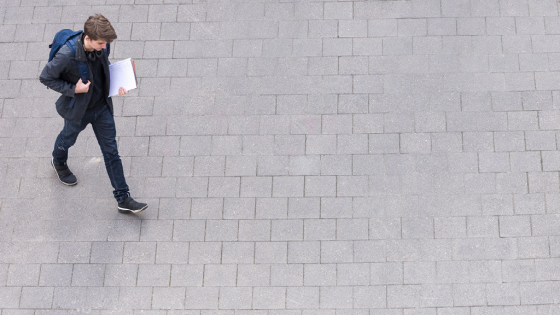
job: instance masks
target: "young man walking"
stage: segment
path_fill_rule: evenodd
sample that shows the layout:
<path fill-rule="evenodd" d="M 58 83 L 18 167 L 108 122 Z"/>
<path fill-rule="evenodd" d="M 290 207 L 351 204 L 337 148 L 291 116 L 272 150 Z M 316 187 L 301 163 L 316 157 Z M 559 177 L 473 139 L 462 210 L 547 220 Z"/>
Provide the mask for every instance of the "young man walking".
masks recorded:
<path fill-rule="evenodd" d="M 67 166 L 68 148 L 74 145 L 79 134 L 87 125 L 91 124 L 103 155 L 106 168 L 111 184 L 114 189 L 113 193 L 118 205 L 118 211 L 122 213 L 138 213 L 147 208 L 147 204 L 137 202 L 129 195 L 129 188 L 125 179 L 122 164 L 117 147 L 115 122 L 113 116 L 113 101 L 108 97 L 110 84 L 109 62 L 106 46 L 118 37 L 110 23 L 103 15 L 97 14 L 88 18 L 84 25 L 83 33 L 76 38 L 75 55 L 68 45 L 63 45 L 52 60 L 47 63 L 40 76 L 40 81 L 48 87 L 62 94 L 56 102 L 56 110 L 64 119 L 64 127 L 55 141 L 51 163 L 58 176 L 59 180 L 64 184 L 70 186 L 77 184 L 77 179 Z M 83 82 L 78 68 L 77 61 L 87 61 L 88 82 Z M 119 96 L 129 93 L 122 86 L 119 90 Z"/>

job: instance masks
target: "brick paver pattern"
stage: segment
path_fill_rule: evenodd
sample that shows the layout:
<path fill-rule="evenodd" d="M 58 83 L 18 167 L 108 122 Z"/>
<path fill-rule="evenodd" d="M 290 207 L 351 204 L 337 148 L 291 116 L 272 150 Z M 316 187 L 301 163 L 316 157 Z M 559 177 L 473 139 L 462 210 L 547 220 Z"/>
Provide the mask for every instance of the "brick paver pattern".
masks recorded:
<path fill-rule="evenodd" d="M 371 0 L 367 1 L 241 0 L 0 0 L 0 315 L 122 314 L 186 315 L 560 315 L 560 8 L 557 0 Z M 76 187 L 63 186 L 49 164 L 53 143 L 64 122 L 55 111 L 56 92 L 46 89 L 37 79 L 48 58 L 48 44 L 61 28 L 81 29 L 88 16 L 100 12 L 113 23 L 119 38 L 112 44 L 111 61 L 134 58 L 139 79 L 139 88 L 114 99 L 119 148 L 133 197 L 149 204 L 148 210 L 137 216 L 119 215 L 94 133 L 89 126 L 70 150 L 69 165 L 80 181 Z"/>

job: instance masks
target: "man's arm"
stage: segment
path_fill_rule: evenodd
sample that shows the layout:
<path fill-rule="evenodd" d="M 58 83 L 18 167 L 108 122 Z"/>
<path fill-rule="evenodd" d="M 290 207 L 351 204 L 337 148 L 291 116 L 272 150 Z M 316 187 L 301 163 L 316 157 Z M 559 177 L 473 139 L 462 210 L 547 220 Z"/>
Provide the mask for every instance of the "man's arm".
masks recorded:
<path fill-rule="evenodd" d="M 60 77 L 62 73 L 68 70 L 68 66 L 71 61 L 69 57 L 68 52 L 72 53 L 69 48 L 65 46 L 63 46 L 51 61 L 47 63 L 42 72 L 39 78 L 41 83 L 54 90 L 66 96 L 70 97 L 74 97 L 75 93 L 75 84 L 62 80 Z"/>

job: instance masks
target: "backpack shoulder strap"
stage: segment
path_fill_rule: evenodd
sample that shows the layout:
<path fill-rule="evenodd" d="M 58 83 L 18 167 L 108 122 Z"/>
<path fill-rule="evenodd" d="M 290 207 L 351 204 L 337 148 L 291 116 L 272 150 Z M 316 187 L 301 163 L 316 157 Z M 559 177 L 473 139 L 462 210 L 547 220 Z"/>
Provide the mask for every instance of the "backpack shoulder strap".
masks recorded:
<path fill-rule="evenodd" d="M 75 60 L 79 71 L 80 77 L 83 83 L 85 84 L 89 81 L 88 74 L 88 69 L 87 62 L 85 61 L 80 61 L 76 59 Z M 71 50 L 75 58 L 76 54 L 76 36 L 72 36 L 66 43 L 66 44 Z M 81 31 L 76 35 L 80 34 L 81 36 Z"/>
<path fill-rule="evenodd" d="M 70 38 L 66 43 L 66 44 L 70 49 L 71 50 L 73 55 L 76 56 L 76 43 L 75 38 Z"/>

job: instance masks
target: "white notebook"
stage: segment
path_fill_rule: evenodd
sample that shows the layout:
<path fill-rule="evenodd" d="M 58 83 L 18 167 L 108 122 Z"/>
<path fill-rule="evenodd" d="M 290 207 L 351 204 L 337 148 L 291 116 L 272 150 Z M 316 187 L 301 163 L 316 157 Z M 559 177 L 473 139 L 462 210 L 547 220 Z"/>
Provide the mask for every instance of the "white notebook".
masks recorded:
<path fill-rule="evenodd" d="M 126 90 L 130 90 L 138 88 L 136 75 L 135 70 L 134 61 L 128 58 L 109 65 L 110 77 L 110 84 L 109 97 L 119 95 L 119 90 L 121 86 Z"/>

